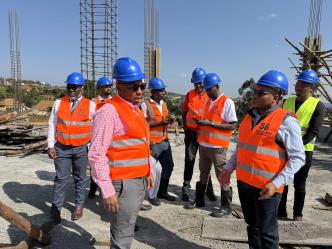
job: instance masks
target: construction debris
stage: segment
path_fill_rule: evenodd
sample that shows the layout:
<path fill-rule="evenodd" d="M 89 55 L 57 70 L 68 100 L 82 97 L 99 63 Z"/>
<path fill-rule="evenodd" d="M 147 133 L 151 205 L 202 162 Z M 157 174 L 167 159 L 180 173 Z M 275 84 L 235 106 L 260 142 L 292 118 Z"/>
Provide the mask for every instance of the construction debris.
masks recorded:
<path fill-rule="evenodd" d="M 0 216 L 2 217 L 15 226 L 27 234 L 27 235 L 32 238 L 20 243 L 21 244 L 27 244 L 29 249 L 29 243 L 30 245 L 33 240 L 36 240 L 40 242 L 44 245 L 46 245 L 50 244 L 50 237 L 41 229 L 40 229 L 32 224 L 27 220 L 12 209 L 4 204 L 4 203 L 0 202 Z"/>
<path fill-rule="evenodd" d="M 0 156 L 10 156 L 14 155 L 27 154 L 27 153 L 44 151 L 47 146 L 47 127 L 34 127 L 31 125 L 0 125 Z"/>

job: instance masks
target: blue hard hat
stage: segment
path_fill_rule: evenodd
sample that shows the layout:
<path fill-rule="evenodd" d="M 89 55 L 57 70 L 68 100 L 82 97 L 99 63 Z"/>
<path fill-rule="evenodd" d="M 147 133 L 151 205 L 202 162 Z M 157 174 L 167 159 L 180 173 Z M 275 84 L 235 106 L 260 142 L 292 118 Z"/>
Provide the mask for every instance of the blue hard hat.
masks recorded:
<path fill-rule="evenodd" d="M 209 89 L 217 85 L 222 82 L 221 78 L 217 75 L 219 74 L 213 73 L 210 73 L 206 74 L 206 75 L 204 79 L 203 86 L 204 84 L 204 89 Z"/>
<path fill-rule="evenodd" d="M 149 82 L 148 88 L 152 90 L 159 90 L 164 89 L 168 86 L 159 78 L 155 77 L 153 77 Z"/>
<path fill-rule="evenodd" d="M 78 72 L 74 72 L 70 74 L 69 74 L 65 82 L 63 83 L 77 85 L 81 86 L 85 85 L 85 80 L 82 74 Z"/>
<path fill-rule="evenodd" d="M 281 72 L 273 70 L 271 70 L 266 73 L 258 80 L 257 85 L 261 85 L 276 88 L 282 90 L 283 94 L 286 95 L 287 95 L 288 91 L 288 80 L 285 74 Z"/>
<path fill-rule="evenodd" d="M 196 68 L 192 73 L 191 83 L 201 83 L 203 82 L 206 75 L 206 71 L 202 68 Z"/>
<path fill-rule="evenodd" d="M 298 75 L 297 80 L 298 80 L 309 83 L 313 84 L 317 84 L 318 82 L 318 78 L 317 74 L 314 70 L 308 69 L 310 70 L 306 70 L 302 72 Z"/>
<path fill-rule="evenodd" d="M 100 87 L 108 85 L 113 85 L 112 81 L 108 78 L 106 77 L 102 77 L 98 79 L 97 83 L 97 87 Z"/>
<path fill-rule="evenodd" d="M 113 70 L 113 78 L 117 80 L 120 80 L 124 82 L 130 82 L 144 79 L 145 77 L 138 63 L 134 60 L 128 57 L 122 57 L 124 58 L 119 58 L 114 65 Z"/>

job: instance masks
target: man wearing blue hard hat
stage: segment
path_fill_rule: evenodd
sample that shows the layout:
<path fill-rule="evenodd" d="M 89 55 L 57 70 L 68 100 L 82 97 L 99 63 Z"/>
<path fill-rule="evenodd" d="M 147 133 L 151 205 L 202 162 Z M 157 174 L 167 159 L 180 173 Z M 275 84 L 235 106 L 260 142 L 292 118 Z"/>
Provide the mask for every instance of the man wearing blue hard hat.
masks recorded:
<path fill-rule="evenodd" d="M 270 70 L 259 79 L 255 87 L 253 94 L 252 108 L 241 123 L 239 128 L 238 141 L 237 147 L 219 178 L 220 184 L 226 186 L 230 184 L 231 173 L 236 169 L 236 174 L 239 197 L 245 220 L 247 224 L 247 231 L 249 248 L 254 249 L 279 249 L 279 237 L 277 217 L 277 212 L 284 186 L 290 183 L 293 179 L 295 174 L 302 166 L 305 160 L 305 155 L 300 132 L 301 129 L 298 121 L 292 114 L 281 108 L 283 95 L 287 95 L 288 89 L 288 81 L 286 76 L 282 73 L 274 70 Z"/>
<path fill-rule="evenodd" d="M 56 174 L 54 181 L 54 185 L 52 199 L 51 215 L 55 223 L 61 222 L 61 217 L 60 212 L 65 199 L 65 187 L 69 177 L 72 174 L 75 184 L 75 208 L 72 214 L 72 220 L 76 220 L 82 217 L 85 198 L 86 172 L 88 160 L 87 153 L 87 146 L 92 136 L 92 116 L 95 110 L 95 103 L 83 97 L 83 88 L 85 84 L 85 80 L 81 73 L 75 72 L 70 74 L 65 82 L 67 85 L 67 95 L 61 99 L 57 99 L 54 104 L 49 118 L 48 141 L 48 156 L 52 159 L 54 159 Z"/>
<path fill-rule="evenodd" d="M 111 214 L 110 218 L 111 224 L 111 249 L 130 248 L 134 235 L 135 223 L 144 198 L 145 191 L 153 186 L 153 179 L 150 168 L 150 136 L 149 127 L 139 106 L 143 99 L 143 90 L 147 87 L 143 80 L 145 76 L 137 62 L 129 57 L 124 57 L 117 60 L 113 67 L 113 77 L 116 81 L 117 95 L 99 104 L 99 108 L 94 115 L 93 124 L 93 136 L 90 144 L 89 155 L 89 160 L 91 167 L 91 172 L 93 179 L 101 189 L 105 209 Z"/>
<path fill-rule="evenodd" d="M 150 142 L 151 154 L 154 159 L 161 164 L 162 169 L 160 179 L 160 185 L 159 182 L 154 183 L 159 186 L 157 197 L 149 195 L 149 202 L 153 205 L 159 206 L 161 202 L 157 199 L 165 199 L 169 201 L 175 201 L 175 197 L 168 194 L 168 188 L 169 182 L 173 169 L 174 165 L 171 148 L 168 135 L 168 125 L 174 122 L 174 118 L 169 115 L 168 109 L 166 103 L 163 99 L 166 93 L 165 89 L 167 86 L 160 78 L 154 77 L 149 82 L 149 88 L 151 92 L 151 96 L 146 99 L 146 101 L 142 102 L 141 107 L 148 122 L 150 127 Z"/>
<path fill-rule="evenodd" d="M 100 78 L 99 78 L 96 85 L 98 90 L 99 94 L 97 97 L 92 99 L 96 104 L 97 105 L 101 102 L 106 101 L 104 100 L 111 99 L 112 97 L 112 92 L 113 82 L 108 77 L 104 76 Z"/>
<path fill-rule="evenodd" d="M 205 105 L 202 119 L 197 119 L 196 122 L 200 127 L 200 131 L 198 136 L 199 148 L 199 160 L 200 180 L 196 184 L 196 193 L 195 204 L 186 206 L 189 208 L 205 206 L 205 193 L 207 189 L 212 164 L 214 167 L 217 179 L 218 178 L 226 163 L 226 156 L 232 134 L 236 127 L 237 117 L 233 100 L 224 95 L 221 91 L 220 83 L 222 82 L 218 74 L 214 73 L 208 73 L 204 79 L 203 85 L 209 99 L 209 100 Z M 212 216 L 217 217 L 221 217 L 231 214 L 231 209 L 232 189 L 228 186 L 221 186 L 221 199 L 220 208 L 213 210 Z"/>
<path fill-rule="evenodd" d="M 295 113 L 300 123 L 302 138 L 305 150 L 306 160 L 304 166 L 294 175 L 294 194 L 293 217 L 293 221 L 301 221 L 303 215 L 302 211 L 304 206 L 306 191 L 306 181 L 311 165 L 315 141 L 325 115 L 325 109 L 323 103 L 316 97 L 312 96 L 316 89 L 318 82 L 318 78 L 317 73 L 313 70 L 305 70 L 298 75 L 295 90 L 296 96 L 287 98 L 283 104 L 283 108 L 291 112 Z M 288 190 L 288 186 L 285 186 L 283 193 L 282 199 L 279 206 L 278 215 L 279 219 L 288 219 L 286 206 Z"/>
<path fill-rule="evenodd" d="M 111 80 L 108 77 L 104 76 L 100 78 L 99 78 L 96 85 L 99 92 L 99 95 L 96 97 L 91 99 L 95 104 L 96 102 L 96 106 L 100 103 L 104 101 L 112 98 L 112 90 L 113 84 Z M 97 184 L 93 181 L 92 177 L 90 177 L 90 189 L 88 195 L 89 198 L 91 199 L 95 197 L 97 188 Z"/>
<path fill-rule="evenodd" d="M 191 82 L 194 86 L 194 89 L 191 90 L 186 94 L 183 106 L 182 120 L 185 136 L 184 140 L 185 146 L 185 156 L 184 171 L 183 180 L 182 195 L 181 199 L 184 201 L 189 201 L 189 190 L 191 187 L 190 183 L 192 179 L 193 174 L 196 155 L 199 147 L 199 144 L 197 140 L 200 128 L 196 121 L 203 118 L 203 114 L 205 105 L 209 100 L 209 99 L 203 86 L 203 82 L 206 75 L 206 71 L 203 68 L 199 67 L 194 69 L 192 73 Z M 207 185 L 206 194 L 210 201 L 216 201 L 217 199 L 214 193 L 211 178 L 210 176 Z"/>

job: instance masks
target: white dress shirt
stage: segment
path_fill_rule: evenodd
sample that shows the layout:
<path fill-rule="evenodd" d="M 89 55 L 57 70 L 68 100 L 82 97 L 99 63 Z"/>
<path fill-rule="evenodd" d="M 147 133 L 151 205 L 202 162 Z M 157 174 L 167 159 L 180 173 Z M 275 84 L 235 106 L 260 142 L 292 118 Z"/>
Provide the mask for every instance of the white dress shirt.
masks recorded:
<path fill-rule="evenodd" d="M 48 135 L 47 142 L 48 140 L 48 148 L 54 148 L 54 144 L 56 143 L 55 133 L 55 129 L 57 122 L 57 113 L 60 106 L 61 100 L 62 99 L 57 99 L 54 103 L 52 110 L 50 114 L 49 120 Z M 92 116 L 95 111 L 96 104 L 92 101 L 90 101 L 90 107 L 89 114 L 89 118 L 92 119 Z M 82 97 L 81 95 L 81 97 L 77 99 L 77 101 L 81 101 Z M 72 106 L 73 102 L 74 101 L 70 101 L 70 106 Z"/>

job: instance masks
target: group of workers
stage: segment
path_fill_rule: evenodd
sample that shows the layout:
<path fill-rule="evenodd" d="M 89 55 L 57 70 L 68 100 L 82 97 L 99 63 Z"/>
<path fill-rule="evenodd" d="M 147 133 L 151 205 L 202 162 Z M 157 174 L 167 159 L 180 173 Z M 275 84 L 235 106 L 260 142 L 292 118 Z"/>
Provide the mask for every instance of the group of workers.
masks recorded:
<path fill-rule="evenodd" d="M 252 107 L 238 128 L 238 139 L 236 150 L 227 162 L 226 155 L 234 130 L 238 127 L 234 101 L 222 93 L 221 88 L 222 79 L 215 73 L 208 73 L 202 68 L 196 68 L 192 74 L 191 82 L 195 86 L 185 97 L 182 120 L 185 134 L 185 150 L 184 173 L 181 199 L 187 203 L 186 209 L 205 207 L 205 194 L 210 201 L 217 201 L 212 185 L 210 170 L 213 164 L 221 189 L 220 206 L 212 211 L 212 217 L 223 217 L 231 214 L 232 190 L 230 183 L 231 174 L 236 170 L 237 186 L 248 234 L 249 248 L 262 249 L 278 248 L 279 240 L 277 218 L 287 219 L 286 205 L 288 186 L 294 179 L 295 194 L 293 220 L 298 221 L 302 220 L 305 195 L 305 185 L 311 163 L 315 140 L 325 114 L 324 105 L 312 95 L 318 83 L 317 74 L 312 70 L 305 70 L 299 74 L 295 87 L 296 97 L 291 97 L 283 101 L 283 96 L 288 94 L 288 79 L 282 72 L 271 70 L 264 74 L 254 85 Z M 72 73 L 67 78 L 67 96 L 55 101 L 49 120 L 48 145 L 48 156 L 54 160 L 56 174 L 54 182 L 51 211 L 51 217 L 57 224 L 61 222 L 61 209 L 64 204 L 67 180 L 72 174 L 75 185 L 75 207 L 71 218 L 76 221 L 82 217 L 87 185 L 86 171 L 89 163 L 91 169 L 91 180 L 89 198 L 94 198 L 98 185 L 101 191 L 105 209 L 111 213 L 111 248 L 116 249 L 130 248 L 134 235 L 136 220 L 145 195 L 148 190 L 148 201 L 153 205 L 157 206 L 161 204 L 160 199 L 175 202 L 176 198 L 168 193 L 168 187 L 174 165 L 168 134 L 168 126 L 174 122 L 174 117 L 169 114 L 164 98 L 167 85 L 159 78 L 152 78 L 147 85 L 152 95 L 143 101 L 143 92 L 146 87 L 145 76 L 137 62 L 127 56 L 117 60 L 113 68 L 113 77 L 116 82 L 116 96 L 111 96 L 113 82 L 106 77 L 99 78 L 97 85 L 100 95 L 91 100 L 83 97 L 84 78 L 79 72 Z M 195 200 L 190 202 L 189 192 L 196 156 L 198 149 L 200 178 L 196 183 Z M 161 166 L 161 173 L 157 167 L 157 161 Z"/>

